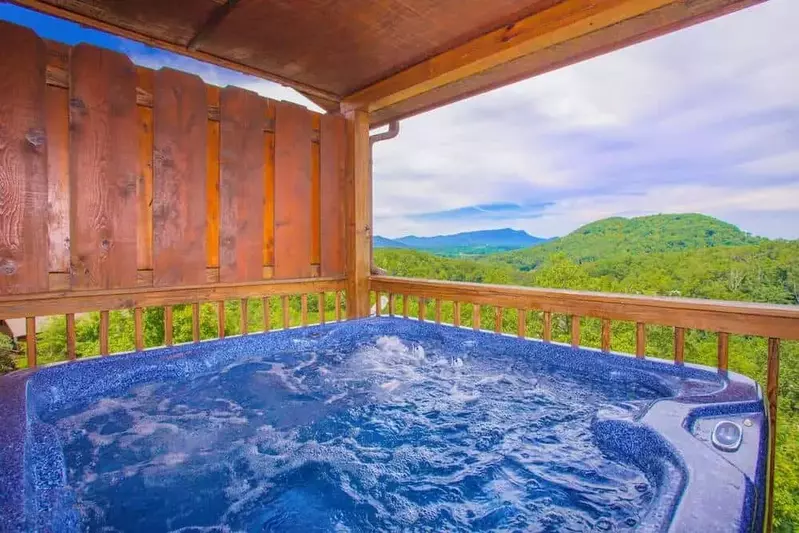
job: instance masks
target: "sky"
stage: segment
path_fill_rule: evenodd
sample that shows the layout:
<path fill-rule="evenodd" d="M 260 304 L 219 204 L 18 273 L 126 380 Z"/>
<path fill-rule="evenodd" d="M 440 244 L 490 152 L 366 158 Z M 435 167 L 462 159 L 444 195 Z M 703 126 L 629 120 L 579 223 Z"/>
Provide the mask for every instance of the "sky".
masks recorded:
<path fill-rule="evenodd" d="M 700 212 L 731 222 L 754 234 L 775 238 L 799 239 L 799 31 L 799 0 L 770 0 L 764 4 L 469 99 L 401 122 L 400 137 L 374 145 L 374 203 L 375 233 L 386 236 L 427 235 L 510 227 L 543 237 L 561 236 L 587 223 L 611 216 L 637 216 L 646 214 Z M 153 67 L 167 66 L 200 74 L 209 84 L 242 86 L 272 98 L 294 101 L 318 110 L 312 103 L 291 89 L 0 3 L 0 18 L 32 27 L 43 37 L 73 44 L 82 41 L 124 52 L 138 64 Z"/>

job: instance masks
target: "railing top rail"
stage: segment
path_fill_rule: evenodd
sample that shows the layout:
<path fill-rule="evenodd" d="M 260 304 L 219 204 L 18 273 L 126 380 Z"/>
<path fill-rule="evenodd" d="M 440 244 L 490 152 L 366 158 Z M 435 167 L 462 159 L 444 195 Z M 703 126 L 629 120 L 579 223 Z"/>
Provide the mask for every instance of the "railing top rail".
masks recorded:
<path fill-rule="evenodd" d="M 635 295 L 460 282 L 428 280 L 385 276 L 371 276 L 371 290 L 483 304 L 522 309 L 535 309 L 581 316 L 641 322 L 645 323 L 731 333 L 799 340 L 799 306 L 752 303 L 656 296 Z"/>

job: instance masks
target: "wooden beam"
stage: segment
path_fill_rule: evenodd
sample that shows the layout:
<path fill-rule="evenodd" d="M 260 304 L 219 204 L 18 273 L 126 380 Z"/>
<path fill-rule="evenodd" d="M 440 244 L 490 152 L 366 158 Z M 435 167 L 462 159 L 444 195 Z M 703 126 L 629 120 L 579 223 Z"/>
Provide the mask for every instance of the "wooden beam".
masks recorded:
<path fill-rule="evenodd" d="M 46 2 L 41 0 L 9 0 L 13 3 L 42 13 L 78 23 L 78 24 L 123 37 L 158 48 L 247 74 L 278 83 L 300 91 L 330 100 L 338 101 L 339 97 L 334 94 L 303 83 L 297 82 L 279 75 L 255 68 L 211 54 L 195 50 L 191 50 L 183 46 L 146 35 L 92 18 Z"/>
<path fill-rule="evenodd" d="M 216 7 L 210 14 L 205 22 L 189 41 L 186 48 L 191 51 L 196 52 L 201 45 L 212 35 L 214 31 L 230 13 L 238 2 L 238 0 L 227 0 L 226 2 Z"/>
<path fill-rule="evenodd" d="M 659 297 L 579 291 L 412 279 L 386 276 L 371 276 L 371 290 L 401 293 L 419 297 L 434 298 L 520 309 L 542 309 L 547 323 L 547 313 L 560 313 L 596 318 L 627 321 L 710 331 L 722 331 L 726 333 L 779 338 L 786 340 L 799 340 L 799 307 L 795 306 L 681 298 Z"/>
<path fill-rule="evenodd" d="M 253 297 L 288 295 L 312 292 L 343 290 L 346 286 L 345 280 L 341 278 L 310 278 L 302 280 L 265 281 L 161 288 L 144 287 L 103 290 L 66 291 L 7 296 L 0 297 L 0 318 L 4 319 L 31 316 L 45 316 L 61 314 L 88 312 L 102 310 L 129 309 L 139 307 L 153 307 L 201 302 L 222 301 Z"/>
<path fill-rule="evenodd" d="M 342 102 L 342 110 L 363 109 L 372 112 L 456 81 L 474 76 L 486 70 L 616 24 L 678 1 L 674 0 L 566 0 L 499 29 L 495 30 L 413 66 L 395 75 L 380 81 L 345 98 Z"/>
<path fill-rule="evenodd" d="M 372 228 L 372 187 L 370 171 L 371 146 L 369 140 L 369 117 L 367 112 L 356 110 L 346 114 L 348 143 L 347 150 L 346 177 L 346 214 L 347 228 L 346 232 L 347 250 L 347 319 L 369 316 L 370 311 L 369 298 L 369 278 L 371 266 Z"/>

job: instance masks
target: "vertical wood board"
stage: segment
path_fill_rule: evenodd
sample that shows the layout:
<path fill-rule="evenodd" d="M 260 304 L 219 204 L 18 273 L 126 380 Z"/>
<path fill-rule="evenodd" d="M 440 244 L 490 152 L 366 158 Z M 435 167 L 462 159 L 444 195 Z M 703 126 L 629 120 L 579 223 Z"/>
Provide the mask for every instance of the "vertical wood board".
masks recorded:
<path fill-rule="evenodd" d="M 206 278 L 206 240 L 205 235 L 207 110 L 205 85 L 199 77 L 169 69 L 161 69 L 154 74 L 154 106 L 153 245 L 153 285 L 158 286 L 193 285 L 205 283 Z"/>
<path fill-rule="evenodd" d="M 346 147 L 346 124 L 342 116 L 326 115 L 321 118 L 320 145 L 320 162 L 321 244 L 321 276 L 342 276 L 345 272 L 345 211 L 344 202 Z"/>

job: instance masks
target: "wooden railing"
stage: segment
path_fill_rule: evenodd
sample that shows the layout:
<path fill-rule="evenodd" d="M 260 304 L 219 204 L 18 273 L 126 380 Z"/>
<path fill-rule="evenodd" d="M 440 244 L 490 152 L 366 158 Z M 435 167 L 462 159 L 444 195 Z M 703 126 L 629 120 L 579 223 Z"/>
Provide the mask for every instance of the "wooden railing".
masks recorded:
<path fill-rule="evenodd" d="M 673 355 L 675 363 L 683 364 L 685 360 L 685 330 L 701 330 L 717 334 L 717 358 L 715 366 L 722 372 L 726 372 L 729 365 L 729 342 L 731 334 L 767 337 L 766 393 L 771 434 L 769 464 L 769 479 L 773 480 L 779 374 L 780 340 L 799 340 L 799 306 L 793 306 L 588 292 L 401 278 L 385 276 L 371 276 L 370 289 L 374 294 L 376 314 L 400 314 L 409 317 L 409 299 L 415 298 L 418 319 L 442 323 L 442 305 L 451 303 L 453 310 L 452 326 L 461 327 L 462 305 L 472 305 L 472 327 L 477 330 L 490 328 L 497 333 L 503 333 L 503 315 L 507 309 L 514 309 L 517 317 L 516 334 L 520 337 L 527 337 L 526 317 L 532 311 L 542 313 L 541 339 L 545 342 L 552 342 L 552 314 L 570 315 L 570 344 L 575 347 L 581 346 L 581 321 L 586 318 L 600 319 L 601 323 L 600 346 L 603 353 L 611 350 L 612 321 L 635 322 L 635 356 L 641 358 L 646 355 L 647 325 L 669 326 L 674 330 Z M 494 308 L 494 325 L 481 324 L 482 311 L 486 306 Z M 773 482 L 769 481 L 769 496 L 773 495 Z M 382 305 L 383 295 L 387 295 L 387 305 Z M 428 308 L 432 305 L 434 310 L 431 318 Z"/>
<path fill-rule="evenodd" d="M 26 343 L 27 367 L 32 368 L 37 366 L 36 318 L 45 316 L 64 315 L 66 319 L 66 357 L 71 360 L 76 358 L 76 314 L 99 311 L 99 356 L 109 355 L 109 315 L 112 310 L 132 309 L 134 322 L 134 347 L 136 351 L 144 349 L 144 308 L 164 307 L 164 346 L 173 346 L 173 306 L 191 304 L 192 326 L 192 342 L 200 342 L 200 304 L 213 302 L 217 307 L 217 338 L 225 338 L 225 301 L 236 300 L 240 302 L 240 334 L 248 335 L 248 302 L 253 299 L 262 299 L 264 308 L 263 319 L 263 332 L 275 327 L 270 320 L 270 298 L 280 298 L 282 311 L 280 328 L 290 327 L 289 297 L 299 295 L 301 303 L 300 326 L 309 325 L 308 298 L 318 298 L 319 309 L 318 322 L 325 323 L 326 294 L 334 293 L 334 316 L 336 321 L 343 320 L 342 304 L 346 281 L 338 278 L 313 278 L 301 280 L 255 282 L 251 283 L 213 284 L 159 289 L 147 287 L 114 290 L 53 292 L 15 296 L 0 296 L 0 319 L 26 318 Z"/>

